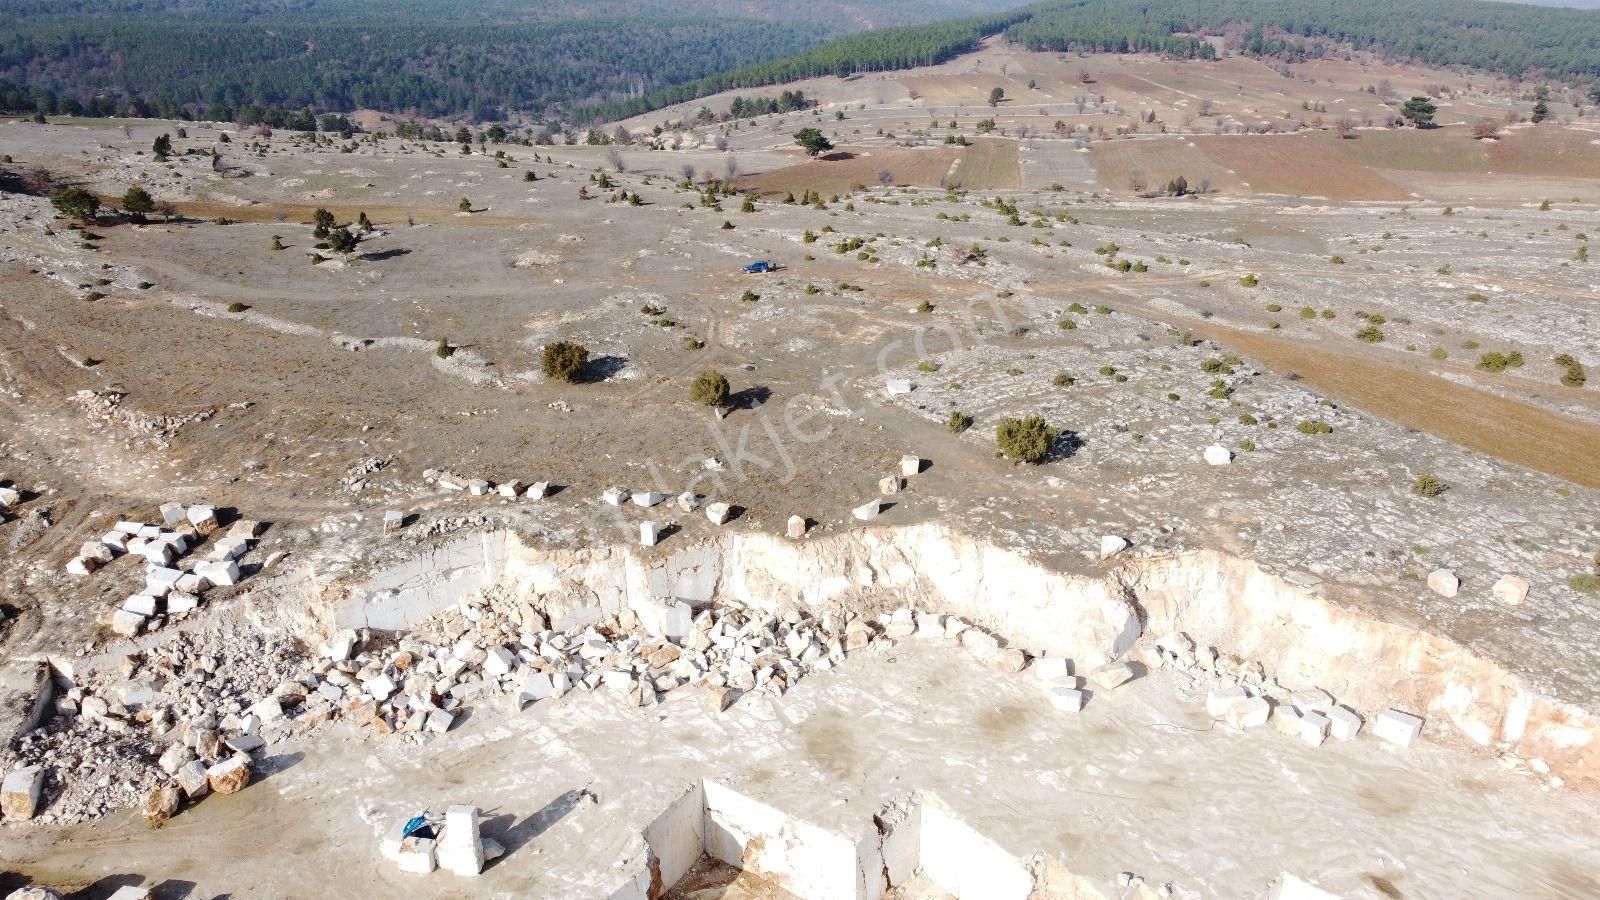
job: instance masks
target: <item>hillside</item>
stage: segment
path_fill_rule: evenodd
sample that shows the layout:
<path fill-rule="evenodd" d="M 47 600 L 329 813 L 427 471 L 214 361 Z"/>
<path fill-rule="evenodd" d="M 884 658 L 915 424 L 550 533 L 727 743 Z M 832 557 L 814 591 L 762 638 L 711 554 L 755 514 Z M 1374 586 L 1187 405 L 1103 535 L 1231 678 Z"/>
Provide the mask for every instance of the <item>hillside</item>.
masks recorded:
<path fill-rule="evenodd" d="M 572 105 L 605 102 L 654 91 L 801 51 L 830 37 L 864 29 L 927 21 L 999 6 L 1006 0 L 919 0 L 911 3 L 841 0 L 810 5 L 798 21 L 773 7 L 727 0 L 629 0 L 573 0 L 552 4 L 507 0 L 478 3 L 465 0 L 405 0 L 384 4 L 381 17 L 363 0 L 315 3 L 176 0 L 101 3 L 25 0 L 0 11 L 0 110 L 54 114 L 196 116 L 229 120 L 248 107 L 345 111 L 365 107 L 430 116 L 502 118 L 516 112 L 551 117 Z"/>

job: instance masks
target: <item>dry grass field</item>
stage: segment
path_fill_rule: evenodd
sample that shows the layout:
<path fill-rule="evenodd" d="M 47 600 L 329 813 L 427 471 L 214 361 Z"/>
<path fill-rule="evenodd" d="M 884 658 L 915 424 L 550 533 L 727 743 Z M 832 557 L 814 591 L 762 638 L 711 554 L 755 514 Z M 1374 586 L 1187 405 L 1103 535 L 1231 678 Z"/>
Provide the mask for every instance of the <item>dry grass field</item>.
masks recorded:
<path fill-rule="evenodd" d="M 1325 142 L 1306 135 L 1257 135 L 1253 136 L 1198 136 L 1195 143 L 1212 158 L 1231 167 L 1252 192 L 1313 196 L 1339 200 L 1410 200 L 1410 193 L 1371 170 L 1353 162 Z"/>
<path fill-rule="evenodd" d="M 923 187 L 942 187 L 953 163 L 962 157 L 961 151 L 946 146 L 921 149 L 878 148 L 868 150 L 840 150 L 824 159 L 809 160 L 795 165 L 741 178 L 738 183 L 741 189 L 764 195 L 813 190 L 826 194 L 843 193 L 864 186 L 887 184 Z M 1013 149 L 1012 162 L 1015 168 L 1015 154 Z"/>
<path fill-rule="evenodd" d="M 1469 172 L 1473 173 L 1600 178 L 1600 134 L 1555 127 L 1520 127 L 1503 131 L 1498 139 L 1475 140 L 1467 127 L 1452 127 L 1426 130 L 1361 130 L 1356 139 L 1339 141 L 1326 134 L 1319 137 L 1336 143 L 1339 151 L 1356 163 L 1375 168 L 1450 173 Z"/>
<path fill-rule="evenodd" d="M 961 185 L 971 190 L 1010 189 L 1021 187 L 1017 141 L 1001 139 L 980 139 L 974 141 L 964 154 L 954 176 Z"/>
<path fill-rule="evenodd" d="M 1170 137 L 1096 142 L 1090 145 L 1089 159 L 1104 186 L 1114 190 L 1132 190 L 1135 184 L 1147 186 L 1165 183 L 1181 175 L 1197 190 L 1205 185 L 1214 190 L 1227 193 L 1241 192 L 1246 189 L 1234 172 L 1199 148 L 1191 139 L 1184 137 Z"/>

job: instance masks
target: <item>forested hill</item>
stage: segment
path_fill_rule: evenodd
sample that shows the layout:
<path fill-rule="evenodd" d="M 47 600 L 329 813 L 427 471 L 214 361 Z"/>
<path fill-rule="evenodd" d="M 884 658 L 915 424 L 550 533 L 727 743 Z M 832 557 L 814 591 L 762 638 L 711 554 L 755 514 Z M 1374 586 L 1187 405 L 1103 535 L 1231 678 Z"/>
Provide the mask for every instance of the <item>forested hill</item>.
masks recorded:
<path fill-rule="evenodd" d="M 792 4 L 719 0 L 5 0 L 0 5 L 0 108 L 13 112 L 179 115 L 231 118 L 247 106 L 338 111 L 369 107 L 428 116 L 500 117 L 511 111 L 556 116 L 575 105 L 599 103 L 656 91 L 761 61 L 790 56 L 834 36 L 871 27 L 920 22 L 1001 6 L 1016 0 L 818 0 L 796 13 Z"/>
<path fill-rule="evenodd" d="M 1009 0 L 818 0 L 804 4 L 726 0 L 0 0 L 0 107 L 16 112 L 187 115 L 226 120 L 250 105 L 321 111 L 371 107 L 419 115 L 499 118 L 510 111 L 575 120 L 626 117 L 723 90 L 775 84 L 815 75 L 902 69 L 947 61 L 996 33 L 1033 51 L 1155 51 L 1189 58 L 1215 55 L 1214 45 L 1196 35 L 1227 35 L 1239 52 L 1291 60 L 1356 48 L 1437 65 L 1463 65 L 1516 75 L 1585 79 L 1600 77 L 1600 12 L 1472 0 L 1052 0 L 1004 12 Z M 897 27 L 876 26 L 964 11 L 972 16 Z"/>
<path fill-rule="evenodd" d="M 817 75 L 896 70 L 941 62 L 975 48 L 982 38 L 1002 33 L 1007 40 L 1034 51 L 1157 52 L 1187 58 L 1212 58 L 1216 47 L 1198 35 L 1236 34 L 1241 53 L 1293 60 L 1340 52 L 1348 46 L 1439 66 L 1462 65 L 1519 76 L 1534 75 L 1581 79 L 1600 77 L 1600 12 L 1519 5 L 1483 0 L 1050 0 L 1005 13 L 839 38 L 793 57 L 759 64 L 585 111 L 607 118 L 626 117 L 731 88 L 774 84 Z"/>

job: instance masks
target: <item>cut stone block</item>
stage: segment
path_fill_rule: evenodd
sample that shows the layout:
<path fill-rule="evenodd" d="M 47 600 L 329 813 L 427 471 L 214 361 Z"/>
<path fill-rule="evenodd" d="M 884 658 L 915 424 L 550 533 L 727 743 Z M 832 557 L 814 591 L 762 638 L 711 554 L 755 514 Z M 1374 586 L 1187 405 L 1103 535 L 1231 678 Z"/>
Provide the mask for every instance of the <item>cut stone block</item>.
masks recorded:
<path fill-rule="evenodd" d="M 151 541 L 146 543 L 136 551 L 130 547 L 130 552 L 135 552 L 142 556 L 152 565 L 162 567 L 169 566 L 175 558 L 176 554 L 170 545 L 155 541 Z"/>
<path fill-rule="evenodd" d="M 389 510 L 385 512 L 383 520 L 383 528 L 386 533 L 393 533 L 399 531 L 403 527 L 404 517 L 403 513 L 398 510 Z"/>
<path fill-rule="evenodd" d="M 679 494 L 676 498 L 676 502 L 680 510 L 686 513 L 692 512 L 699 508 L 700 497 L 692 491 L 686 491 Z"/>
<path fill-rule="evenodd" d="M 126 552 L 128 548 L 128 540 L 129 536 L 123 532 L 114 530 L 105 534 L 100 538 L 100 542 L 108 548 L 115 552 L 119 553 Z"/>
<path fill-rule="evenodd" d="M 521 481 L 514 480 L 501 483 L 496 488 L 497 493 L 505 499 L 514 500 L 520 498 L 522 491 Z"/>
<path fill-rule="evenodd" d="M 454 723 L 454 716 L 451 712 L 441 709 L 434 709 L 429 712 L 424 726 L 426 730 L 438 733 L 447 732 Z"/>
<path fill-rule="evenodd" d="M 368 680 L 363 686 L 363 692 L 379 701 L 387 700 L 398 688 L 394 681 L 387 674 L 381 674 Z"/>
<path fill-rule="evenodd" d="M 1032 662 L 1031 669 L 1036 677 L 1048 682 L 1063 679 L 1070 677 L 1068 660 L 1060 657 L 1037 657 Z"/>
<path fill-rule="evenodd" d="M 1217 444 L 1207 446 L 1203 454 L 1204 460 L 1207 464 L 1215 466 L 1228 465 L 1232 460 L 1232 453 L 1227 448 Z"/>
<path fill-rule="evenodd" d="M 641 491 L 632 493 L 631 500 L 635 505 L 644 508 L 649 508 L 658 505 L 666 499 L 666 495 L 658 492 L 645 492 Z"/>
<path fill-rule="evenodd" d="M 324 655 L 335 662 L 341 662 L 349 659 L 359 639 L 357 632 L 353 629 L 343 629 L 333 633 L 324 648 Z"/>
<path fill-rule="evenodd" d="M 498 678 L 509 673 L 516 664 L 516 656 L 504 647 L 495 647 L 490 649 L 483 665 L 483 670 L 486 675 L 492 678 Z"/>
<path fill-rule="evenodd" d="M 159 511 L 165 525 L 169 527 L 174 526 L 181 522 L 185 521 L 187 510 L 182 504 L 174 503 L 168 503 L 160 506 Z"/>
<path fill-rule="evenodd" d="M 1427 579 L 1427 586 L 1436 593 L 1447 598 L 1453 598 L 1457 596 L 1460 584 L 1459 579 L 1451 569 L 1441 568 L 1431 572 Z"/>
<path fill-rule="evenodd" d="M 914 385 L 910 380 L 904 379 L 888 379 L 886 383 L 886 392 L 891 397 L 910 393 L 914 389 Z"/>
<path fill-rule="evenodd" d="M 220 561 L 203 562 L 195 566 L 195 573 L 204 576 L 215 585 L 229 586 L 236 585 L 240 580 L 240 571 L 236 562 L 232 560 Z"/>
<path fill-rule="evenodd" d="M 874 499 L 856 508 L 852 512 L 853 516 L 858 520 L 867 521 L 874 519 L 881 513 L 881 501 Z"/>
<path fill-rule="evenodd" d="M 1100 545 L 1100 556 L 1102 560 L 1109 558 L 1121 552 L 1129 546 L 1129 542 L 1120 536 L 1106 535 L 1101 538 Z"/>
<path fill-rule="evenodd" d="M 1344 707 L 1335 705 L 1323 713 L 1329 718 L 1329 734 L 1337 740 L 1346 741 L 1354 740 L 1362 728 L 1363 720 L 1358 714 Z"/>
<path fill-rule="evenodd" d="M 904 485 L 903 479 L 897 475 L 891 475 L 880 479 L 879 488 L 881 494 L 889 495 L 898 494 L 902 489 Z"/>
<path fill-rule="evenodd" d="M 1509 605 L 1520 605 L 1526 598 L 1530 589 L 1530 584 L 1526 579 L 1512 575 L 1505 575 L 1496 581 L 1491 590 L 1493 596 L 1498 600 Z"/>
<path fill-rule="evenodd" d="M 148 617 L 156 614 L 159 603 L 158 597 L 148 594 L 137 594 L 129 597 L 123 602 L 122 610 L 136 614 L 142 617 Z"/>
<path fill-rule="evenodd" d="M 787 520 L 786 531 L 787 538 L 796 539 L 804 537 L 807 529 L 805 517 L 794 515 Z"/>
<path fill-rule="evenodd" d="M 731 513 L 731 505 L 727 503 L 717 502 L 706 504 L 705 513 L 709 521 L 715 525 L 722 525 L 727 522 Z"/>
<path fill-rule="evenodd" d="M 199 598 L 194 594 L 182 591 L 175 591 L 168 594 L 165 600 L 166 612 L 170 615 L 177 615 L 193 611 L 199 604 Z"/>
<path fill-rule="evenodd" d="M 112 614 L 110 625 L 112 631 L 120 636 L 129 638 L 137 636 L 142 629 L 147 618 L 143 615 L 123 609 L 118 609 Z"/>
<path fill-rule="evenodd" d="M 1421 731 L 1424 721 L 1420 717 L 1393 709 L 1389 709 L 1379 714 L 1372 720 L 1371 731 L 1377 737 L 1390 743 L 1403 747 L 1409 747 Z"/>
<path fill-rule="evenodd" d="M 457 805 L 447 809 L 437 852 L 437 858 L 439 866 L 459 876 L 476 876 L 480 874 L 485 862 L 480 832 L 479 811 L 475 806 Z"/>
<path fill-rule="evenodd" d="M 1328 717 L 1321 712 L 1313 710 L 1302 711 L 1301 720 L 1300 737 L 1302 741 L 1313 746 L 1319 746 L 1324 743 L 1329 733 L 1330 721 Z"/>
<path fill-rule="evenodd" d="M 1113 689 L 1132 680 L 1136 673 L 1130 664 L 1123 662 L 1108 663 L 1090 671 L 1086 676 L 1098 686 L 1108 690 Z"/>
<path fill-rule="evenodd" d="M 1250 695 L 1241 687 L 1235 686 L 1220 686 L 1209 691 L 1206 700 L 1206 709 L 1208 714 L 1214 718 L 1221 718 L 1228 709 L 1236 702 L 1248 699 Z"/>
<path fill-rule="evenodd" d="M 0 786 L 0 813 L 9 821 L 23 821 L 32 819 L 37 812 L 44 779 L 43 766 L 35 765 L 8 772 Z"/>
<path fill-rule="evenodd" d="M 1272 713 L 1272 705 L 1266 698 L 1258 696 L 1248 696 L 1234 701 L 1223 711 L 1221 718 L 1229 726 L 1239 730 L 1266 725 Z"/>
<path fill-rule="evenodd" d="M 640 546 L 649 547 L 655 546 L 658 540 L 660 532 L 660 524 L 653 521 L 640 522 Z"/>
<path fill-rule="evenodd" d="M 922 460 L 919 456 L 909 455 L 902 455 L 900 462 L 900 476 L 907 478 L 914 477 L 920 473 L 922 465 Z"/>
<path fill-rule="evenodd" d="M 189 594 L 199 594 L 210 588 L 210 581 L 203 575 L 192 573 L 185 573 L 179 579 L 174 587 L 178 591 Z"/>
<path fill-rule="evenodd" d="M 99 565 L 103 565 L 109 563 L 115 559 L 117 551 L 100 541 L 88 541 L 81 545 L 77 555 L 85 559 L 90 560 Z"/>
<path fill-rule="evenodd" d="M 523 494 L 524 500 L 542 500 L 548 495 L 549 487 L 549 481 L 539 481 L 531 484 Z"/>
<path fill-rule="evenodd" d="M 613 487 L 605 490 L 602 494 L 602 500 L 609 505 L 614 506 L 620 506 L 628 496 L 628 492 L 620 488 Z"/>
<path fill-rule="evenodd" d="M 1049 687 L 1049 696 L 1052 704 L 1057 709 L 1070 712 L 1078 712 L 1083 708 L 1086 702 L 1086 696 L 1083 691 L 1062 684 Z"/>
<path fill-rule="evenodd" d="M 188 509 L 186 516 L 187 521 L 200 535 L 208 535 L 216 530 L 219 525 L 214 506 L 195 506 Z"/>
<path fill-rule="evenodd" d="M 76 576 L 86 576 L 92 573 L 98 566 L 98 560 L 79 556 L 69 560 L 65 568 L 67 573 Z"/>
<path fill-rule="evenodd" d="M 121 886 L 106 899 L 109 900 L 152 900 L 153 894 L 149 889 L 132 886 Z"/>
<path fill-rule="evenodd" d="M 152 567 L 146 571 L 147 583 L 163 585 L 166 590 L 170 590 L 178 584 L 184 574 L 181 570 L 167 567 Z"/>
<path fill-rule="evenodd" d="M 491 486 L 489 482 L 483 479 L 472 479 L 466 482 L 465 488 L 468 494 L 475 497 L 479 497 L 487 495 L 491 491 Z"/>

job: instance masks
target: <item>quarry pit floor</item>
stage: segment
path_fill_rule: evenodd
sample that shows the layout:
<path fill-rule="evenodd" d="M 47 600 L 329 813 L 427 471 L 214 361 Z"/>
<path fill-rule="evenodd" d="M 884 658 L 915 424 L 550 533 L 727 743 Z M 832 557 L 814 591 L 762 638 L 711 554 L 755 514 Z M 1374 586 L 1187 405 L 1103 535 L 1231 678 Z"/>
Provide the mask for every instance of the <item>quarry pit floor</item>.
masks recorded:
<path fill-rule="evenodd" d="M 449 733 L 422 741 L 363 735 L 339 723 L 308 741 L 273 746 L 249 789 L 207 799 L 156 830 L 129 811 L 73 828 L 6 829 L 0 889 L 26 878 L 88 897 L 106 897 L 117 885 L 143 882 L 162 898 L 269 898 L 324 896 L 590 898 L 608 894 L 646 826 L 698 779 L 711 779 L 800 820 L 859 839 L 874 834 L 873 816 L 888 802 L 915 793 L 933 796 L 968 826 L 1020 859 L 1042 852 L 1112 897 L 1124 871 L 1188 897 L 1264 897 L 1284 871 L 1343 897 L 1572 897 L 1600 895 L 1600 849 L 1592 841 L 1595 801 L 1509 772 L 1493 759 L 1421 741 L 1403 750 L 1366 735 L 1313 748 L 1266 726 L 1239 733 L 1211 720 L 1203 708 L 1207 683 L 1164 669 L 1110 691 L 1097 691 L 1080 714 L 1056 711 L 1034 675 L 994 673 L 952 648 L 910 640 L 809 677 L 781 699 L 749 698 L 718 714 L 694 691 L 675 692 L 658 708 L 626 708 L 604 691 L 576 693 L 514 713 L 504 704 L 481 706 Z M 486 834 L 508 848 L 478 879 L 403 874 L 378 854 L 380 834 L 416 809 L 459 803 L 483 807 Z M 788 895 L 743 879 L 681 895 L 741 900 Z"/>

